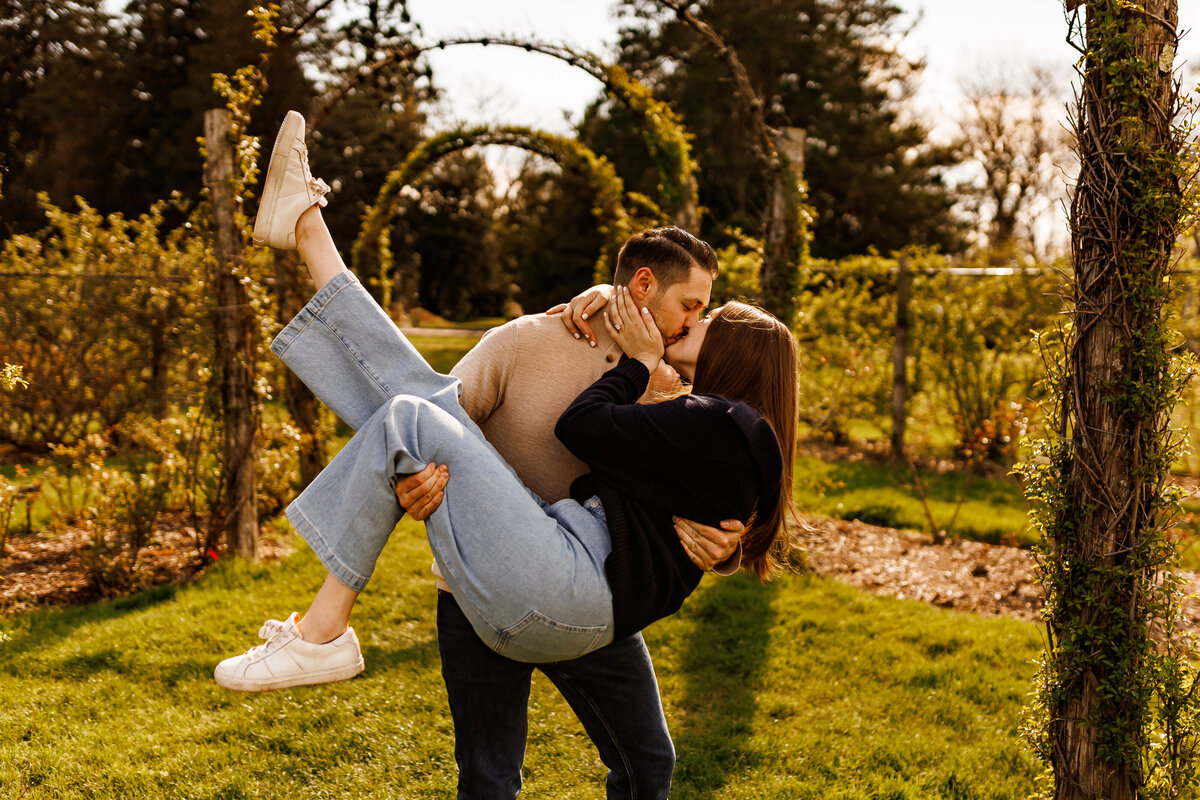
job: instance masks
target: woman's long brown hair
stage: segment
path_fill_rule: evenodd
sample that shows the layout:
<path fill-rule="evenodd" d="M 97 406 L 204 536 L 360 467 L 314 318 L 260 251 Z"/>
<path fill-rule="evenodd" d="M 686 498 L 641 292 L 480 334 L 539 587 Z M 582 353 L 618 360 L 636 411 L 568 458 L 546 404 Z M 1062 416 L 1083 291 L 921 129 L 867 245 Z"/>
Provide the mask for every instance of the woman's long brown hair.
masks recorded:
<path fill-rule="evenodd" d="M 795 342 L 788 327 L 765 310 L 743 303 L 731 302 L 713 312 L 697 360 L 692 391 L 719 395 L 745 403 L 761 413 L 772 427 L 781 450 L 783 471 L 778 500 L 768 515 L 756 514 L 742 538 L 743 566 L 750 568 L 762 579 L 769 577 L 779 565 L 781 553 L 787 543 L 786 524 L 789 515 L 794 517 L 792 471 L 795 453 L 795 431 L 797 411 L 796 386 L 797 363 Z"/>

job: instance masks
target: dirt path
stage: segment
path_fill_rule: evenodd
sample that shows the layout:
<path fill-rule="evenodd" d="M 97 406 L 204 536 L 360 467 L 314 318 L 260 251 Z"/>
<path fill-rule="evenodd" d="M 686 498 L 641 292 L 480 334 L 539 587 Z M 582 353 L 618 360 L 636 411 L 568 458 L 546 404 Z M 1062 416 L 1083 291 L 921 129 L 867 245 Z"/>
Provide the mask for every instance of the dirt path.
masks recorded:
<path fill-rule="evenodd" d="M 89 523 L 67 527 L 52 537 L 15 534 L 9 540 L 6 554 L 0 557 L 0 614 L 17 613 L 41 606 L 76 605 L 125 593 L 132 587 L 119 585 L 124 581 L 110 579 L 117 585 L 100 585 L 93 579 L 96 569 L 91 554 L 94 536 Z M 139 554 L 134 580 L 139 590 L 170 584 L 183 584 L 195 579 L 202 571 L 195 534 L 183 513 L 172 512 L 163 515 L 152 545 L 145 548 Z M 288 546 L 269 537 L 261 537 L 259 551 L 264 560 L 275 560 L 292 551 Z"/>

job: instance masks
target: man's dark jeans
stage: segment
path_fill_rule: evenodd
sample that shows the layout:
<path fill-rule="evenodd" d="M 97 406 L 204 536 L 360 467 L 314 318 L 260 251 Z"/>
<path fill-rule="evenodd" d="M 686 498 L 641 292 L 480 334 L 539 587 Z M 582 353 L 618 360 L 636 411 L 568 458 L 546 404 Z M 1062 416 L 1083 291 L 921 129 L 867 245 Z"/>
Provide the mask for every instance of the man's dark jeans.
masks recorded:
<path fill-rule="evenodd" d="M 493 652 L 477 636 L 451 594 L 439 591 L 437 619 L 440 656 L 455 732 L 455 755 L 459 771 L 458 800 L 491 800 L 515 798 L 521 787 L 521 772 L 527 736 L 527 711 L 532 671 L 538 668 L 552 681 L 576 713 L 608 769 L 607 798 L 656 799 L 668 796 L 675 758 L 650 657 L 640 634 L 614 642 L 573 661 L 534 665 L 510 660 Z"/>

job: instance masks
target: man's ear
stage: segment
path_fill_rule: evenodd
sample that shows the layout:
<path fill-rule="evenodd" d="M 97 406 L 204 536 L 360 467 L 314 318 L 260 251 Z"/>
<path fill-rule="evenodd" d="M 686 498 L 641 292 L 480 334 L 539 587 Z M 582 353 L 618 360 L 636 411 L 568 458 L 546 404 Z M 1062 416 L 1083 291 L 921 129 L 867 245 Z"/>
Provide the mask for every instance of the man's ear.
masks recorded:
<path fill-rule="evenodd" d="M 652 296 L 657 286 L 657 279 L 649 267 L 642 267 L 635 272 L 628 284 L 629 291 L 635 303 L 640 306 L 644 306 L 648 298 Z"/>

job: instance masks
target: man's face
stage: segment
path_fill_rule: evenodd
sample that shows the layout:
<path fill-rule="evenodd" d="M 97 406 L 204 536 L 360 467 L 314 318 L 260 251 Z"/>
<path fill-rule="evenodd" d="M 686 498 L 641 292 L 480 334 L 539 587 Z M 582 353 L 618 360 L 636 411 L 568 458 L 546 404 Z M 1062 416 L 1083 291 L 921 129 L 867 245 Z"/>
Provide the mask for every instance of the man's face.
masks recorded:
<path fill-rule="evenodd" d="M 686 336 L 690 328 L 697 324 L 700 315 L 709 304 L 712 278 L 707 270 L 696 267 L 690 271 L 687 280 L 671 285 L 664 290 L 657 287 L 646 299 L 645 305 L 649 310 L 663 338 L 665 347 L 674 344 Z"/>

